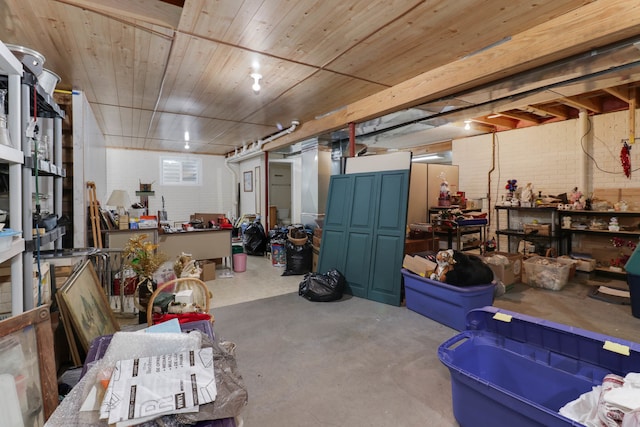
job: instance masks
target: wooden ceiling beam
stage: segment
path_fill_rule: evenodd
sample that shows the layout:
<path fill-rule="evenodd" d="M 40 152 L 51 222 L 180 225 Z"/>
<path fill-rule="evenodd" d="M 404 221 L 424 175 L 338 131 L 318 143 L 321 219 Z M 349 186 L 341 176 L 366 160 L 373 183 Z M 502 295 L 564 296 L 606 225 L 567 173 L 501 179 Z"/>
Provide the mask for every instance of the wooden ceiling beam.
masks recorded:
<path fill-rule="evenodd" d="M 556 117 L 565 120 L 570 117 L 570 113 L 566 105 L 552 106 L 554 105 L 539 105 L 535 106 L 527 106 L 544 114 L 545 113 L 548 115 Z"/>
<path fill-rule="evenodd" d="M 541 117 L 546 118 L 550 116 L 555 116 L 544 109 L 544 107 L 539 107 L 532 105 L 528 105 L 524 107 L 523 106 L 523 110 Z"/>
<path fill-rule="evenodd" d="M 351 122 L 358 123 L 464 91 L 580 53 L 634 36 L 638 34 L 640 18 L 640 8 L 628 8 L 628 0 L 597 0 L 580 8 L 579 13 L 568 13 L 512 36 L 505 42 L 462 59 L 436 68 L 348 105 L 333 114 L 304 123 L 294 132 L 264 146 L 265 150 L 270 151 L 308 138 L 344 128 Z M 554 34 L 563 34 L 563 37 L 549 37 Z M 536 53 L 536 57 L 531 57 L 532 52 Z"/>
<path fill-rule="evenodd" d="M 629 103 L 631 99 L 630 96 L 628 87 L 625 85 L 621 86 L 619 86 L 607 88 L 605 88 L 602 90 L 617 98 L 627 103 Z"/>
<path fill-rule="evenodd" d="M 78 7 L 92 11 L 108 17 L 133 19 L 152 24 L 173 29 L 177 28 L 183 8 L 171 1 L 141 0 L 134 2 L 127 0 L 56 0 L 57 2 Z"/>
<path fill-rule="evenodd" d="M 518 111 L 510 110 L 508 111 L 500 112 L 501 115 L 515 120 L 531 122 L 531 123 L 538 124 L 542 123 L 544 120 L 543 118 L 531 113 L 524 111 Z M 546 114 L 541 114 L 542 116 L 546 116 Z"/>
<path fill-rule="evenodd" d="M 497 130 L 496 126 L 488 124 L 482 123 L 472 122 L 471 124 L 471 128 L 475 130 L 481 131 L 487 133 L 495 132 Z"/>
<path fill-rule="evenodd" d="M 583 109 L 597 113 L 602 113 L 602 106 L 592 98 L 588 98 L 583 96 L 576 96 L 572 97 L 563 97 L 557 101 L 571 106 L 579 109 Z"/>
<path fill-rule="evenodd" d="M 511 129 L 515 129 L 518 124 L 518 120 L 507 117 L 502 116 L 492 117 L 485 116 L 481 117 L 473 118 L 473 122 L 477 122 L 493 126 L 497 126 L 506 128 Z"/>
<path fill-rule="evenodd" d="M 447 151 L 452 151 L 452 141 L 450 140 L 448 141 L 434 143 L 423 146 L 413 148 L 406 151 L 411 151 L 414 156 L 426 154 L 437 153 Z"/>

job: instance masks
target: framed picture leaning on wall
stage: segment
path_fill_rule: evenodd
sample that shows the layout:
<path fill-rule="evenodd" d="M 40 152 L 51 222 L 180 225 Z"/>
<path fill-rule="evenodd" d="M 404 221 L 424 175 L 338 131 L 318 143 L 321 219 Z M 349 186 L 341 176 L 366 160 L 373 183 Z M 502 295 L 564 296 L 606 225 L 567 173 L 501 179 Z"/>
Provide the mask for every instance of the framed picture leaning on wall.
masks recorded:
<path fill-rule="evenodd" d="M 62 299 L 60 306 L 64 308 L 64 315 L 68 315 L 73 330 L 77 335 L 84 351 L 88 351 L 92 340 L 98 337 L 115 333 L 119 330 L 119 325 L 114 316 L 104 291 L 101 285 L 91 261 L 87 260 L 67 281 L 63 287 L 59 290 L 55 297 Z"/>

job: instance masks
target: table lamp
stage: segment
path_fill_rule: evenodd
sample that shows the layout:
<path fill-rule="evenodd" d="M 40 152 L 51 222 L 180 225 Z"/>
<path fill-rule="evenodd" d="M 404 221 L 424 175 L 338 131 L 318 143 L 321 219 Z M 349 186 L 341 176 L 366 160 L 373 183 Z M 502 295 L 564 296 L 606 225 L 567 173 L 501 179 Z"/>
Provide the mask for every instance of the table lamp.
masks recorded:
<path fill-rule="evenodd" d="M 128 193 L 124 190 L 113 190 L 106 204 L 109 206 L 116 206 L 118 215 L 118 224 L 120 229 L 128 228 L 128 215 L 125 206 L 128 207 L 131 205 L 130 199 Z"/>

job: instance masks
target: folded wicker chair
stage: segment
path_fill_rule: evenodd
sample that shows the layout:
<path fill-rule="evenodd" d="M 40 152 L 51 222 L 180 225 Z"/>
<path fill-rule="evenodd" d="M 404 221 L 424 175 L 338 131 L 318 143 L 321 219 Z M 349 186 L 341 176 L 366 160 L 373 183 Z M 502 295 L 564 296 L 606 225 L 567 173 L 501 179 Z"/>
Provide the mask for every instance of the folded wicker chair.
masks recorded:
<path fill-rule="evenodd" d="M 194 301 L 201 309 L 201 314 L 210 316 L 210 320 L 213 325 L 215 317 L 209 312 L 210 308 L 210 302 L 212 295 L 204 282 L 198 278 L 186 277 L 177 278 L 159 285 L 149 298 L 146 312 L 147 316 L 147 324 L 150 326 L 156 323 L 160 323 L 171 318 L 182 318 L 190 320 L 203 320 L 201 319 L 196 319 L 192 313 L 176 314 L 164 314 L 154 313 L 154 301 L 163 290 L 170 289 L 174 293 L 184 290 L 193 290 L 194 297 Z"/>

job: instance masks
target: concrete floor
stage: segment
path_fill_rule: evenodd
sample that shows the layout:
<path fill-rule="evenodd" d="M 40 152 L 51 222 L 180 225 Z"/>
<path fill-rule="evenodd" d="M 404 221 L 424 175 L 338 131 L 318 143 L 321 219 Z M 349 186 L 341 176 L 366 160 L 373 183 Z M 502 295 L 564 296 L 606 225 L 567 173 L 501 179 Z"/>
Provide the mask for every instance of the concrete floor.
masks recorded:
<path fill-rule="evenodd" d="M 281 276 L 283 268 L 272 266 L 268 259 L 253 256 L 248 259 L 246 272 L 208 282 L 213 294 L 212 306 L 215 317 L 215 331 L 218 338 L 235 342 L 237 362 L 249 392 L 249 402 L 242 415 L 244 426 L 278 427 L 283 426 L 457 426 L 452 410 L 449 371 L 438 359 L 437 347 L 458 332 L 410 310 L 352 297 L 330 303 L 312 303 L 298 296 L 297 292 L 302 276 Z M 590 289 L 585 276 L 579 276 L 560 291 L 539 289 L 520 284 L 493 302 L 498 307 L 637 342 L 640 319 L 633 317 L 629 306 L 608 303 L 588 297 Z"/>

